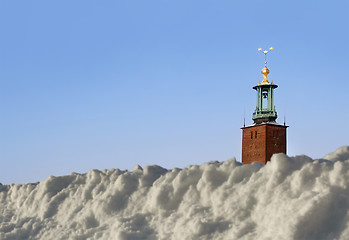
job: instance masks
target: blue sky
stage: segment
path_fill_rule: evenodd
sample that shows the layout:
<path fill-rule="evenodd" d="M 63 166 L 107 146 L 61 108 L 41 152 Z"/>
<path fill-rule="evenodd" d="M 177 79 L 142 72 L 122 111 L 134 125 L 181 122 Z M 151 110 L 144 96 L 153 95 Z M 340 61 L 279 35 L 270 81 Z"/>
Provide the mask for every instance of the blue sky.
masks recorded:
<path fill-rule="evenodd" d="M 241 129 L 245 113 L 247 124 L 251 124 L 257 96 L 252 88 L 262 78 L 263 56 L 257 49 L 273 46 L 275 50 L 268 56 L 269 78 L 279 85 L 275 92 L 275 105 L 279 116 L 278 122 L 282 123 L 285 115 L 288 126 L 288 155 L 305 154 L 317 159 L 341 146 L 349 144 L 348 112 L 349 30 L 349 1 L 280 1 L 182 0 L 58 1 L 16 1 L 2 0 L 0 7 L 0 183 L 36 182 L 50 176 L 108 168 L 132 169 L 137 163 L 142 166 L 156 164 L 168 168 L 181 167 L 213 160 L 223 161 L 232 157 L 241 158 Z"/>

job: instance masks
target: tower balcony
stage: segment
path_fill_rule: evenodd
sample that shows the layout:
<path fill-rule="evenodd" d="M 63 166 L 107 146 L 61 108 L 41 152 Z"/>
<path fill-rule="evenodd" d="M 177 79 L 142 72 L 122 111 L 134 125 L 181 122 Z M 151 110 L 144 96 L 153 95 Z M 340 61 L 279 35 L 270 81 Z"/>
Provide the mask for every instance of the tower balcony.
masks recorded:
<path fill-rule="evenodd" d="M 269 111 L 271 110 L 262 110 L 260 111 L 255 111 L 253 114 L 252 118 L 255 124 L 257 124 L 267 122 L 275 122 L 277 118 L 277 112 L 275 110 Z"/>

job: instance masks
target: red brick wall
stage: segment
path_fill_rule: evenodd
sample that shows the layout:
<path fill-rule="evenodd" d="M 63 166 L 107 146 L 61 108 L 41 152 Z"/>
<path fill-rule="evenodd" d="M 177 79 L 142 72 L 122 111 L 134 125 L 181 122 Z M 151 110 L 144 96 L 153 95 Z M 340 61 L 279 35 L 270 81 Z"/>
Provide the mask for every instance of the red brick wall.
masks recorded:
<path fill-rule="evenodd" d="M 268 161 L 270 161 L 271 156 L 275 153 L 286 153 L 286 126 L 271 124 L 258 124 L 260 125 L 251 126 L 243 128 L 242 145 L 242 164 L 249 164 L 256 161 L 264 164 Z"/>
<path fill-rule="evenodd" d="M 258 125 L 251 127 L 243 128 L 242 147 L 242 163 L 245 164 L 249 164 L 255 161 L 262 162 L 260 163 L 265 163 L 265 156 L 266 136 L 265 125 Z M 257 133 L 257 138 L 256 135 L 256 131 Z"/>
<path fill-rule="evenodd" d="M 266 150 L 266 161 L 270 161 L 271 156 L 276 153 L 285 153 L 286 155 L 286 127 L 282 126 L 280 126 L 266 125 L 267 129 L 267 138 L 266 143 L 267 141 Z"/>

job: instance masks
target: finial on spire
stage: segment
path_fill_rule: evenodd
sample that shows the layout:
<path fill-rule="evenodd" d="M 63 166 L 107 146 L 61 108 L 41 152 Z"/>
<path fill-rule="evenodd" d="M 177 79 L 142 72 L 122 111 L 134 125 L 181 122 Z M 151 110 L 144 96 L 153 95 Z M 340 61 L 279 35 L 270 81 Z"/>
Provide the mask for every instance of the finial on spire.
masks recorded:
<path fill-rule="evenodd" d="M 286 126 L 286 118 L 284 114 L 284 126 Z"/>
<path fill-rule="evenodd" d="M 271 47 L 267 50 L 262 50 L 262 48 L 258 48 L 258 51 L 262 51 L 264 53 L 265 57 L 265 65 L 263 69 L 262 68 L 262 73 L 264 77 L 264 78 L 261 84 L 270 84 L 270 83 L 267 78 L 267 76 L 269 73 L 269 69 L 267 67 L 267 61 L 266 57 L 268 53 L 269 52 L 275 48 Z"/>
<path fill-rule="evenodd" d="M 245 108 L 244 111 L 244 120 L 243 125 L 245 128 Z"/>
<path fill-rule="evenodd" d="M 271 47 L 267 50 L 262 50 L 262 48 L 258 48 L 258 51 L 262 51 L 264 53 L 265 57 L 265 67 L 267 63 L 266 57 L 268 53 L 269 52 L 273 50 L 275 48 Z"/>

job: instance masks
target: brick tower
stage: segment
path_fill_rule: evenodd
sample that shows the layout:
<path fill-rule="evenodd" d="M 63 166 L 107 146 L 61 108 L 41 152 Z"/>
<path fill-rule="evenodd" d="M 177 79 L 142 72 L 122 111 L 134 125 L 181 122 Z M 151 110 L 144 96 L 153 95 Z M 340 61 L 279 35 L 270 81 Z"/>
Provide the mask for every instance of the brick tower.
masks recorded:
<path fill-rule="evenodd" d="M 277 116 L 274 104 L 273 106 L 274 91 L 278 86 L 273 83 L 273 81 L 269 82 L 267 78 L 269 71 L 267 67 L 266 54 L 274 48 L 271 48 L 262 52 L 265 54 L 265 65 L 261 72 L 264 76 L 263 81 L 258 83 L 257 85 L 253 87 L 257 92 L 257 105 L 252 118 L 254 122 L 252 125 L 242 127 L 242 164 L 249 164 L 253 162 L 259 162 L 266 164 L 274 153 L 286 153 L 286 128 L 289 126 L 281 125 L 276 122 Z"/>

